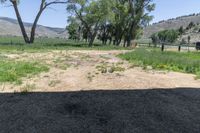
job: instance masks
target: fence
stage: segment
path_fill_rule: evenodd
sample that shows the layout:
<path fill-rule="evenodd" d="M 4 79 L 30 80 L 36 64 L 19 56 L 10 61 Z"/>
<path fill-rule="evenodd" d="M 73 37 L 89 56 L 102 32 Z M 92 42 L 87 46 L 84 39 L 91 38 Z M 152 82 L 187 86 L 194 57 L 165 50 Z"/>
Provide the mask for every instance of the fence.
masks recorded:
<path fill-rule="evenodd" d="M 187 44 L 175 43 L 170 43 L 162 42 L 155 44 L 154 44 L 151 42 L 137 42 L 138 44 L 138 46 L 143 47 L 148 47 L 161 48 L 162 51 L 170 49 L 171 50 L 173 50 L 182 51 L 180 50 L 187 51 L 185 50 L 190 51 L 195 51 L 196 49 L 196 44 L 194 43 Z"/>

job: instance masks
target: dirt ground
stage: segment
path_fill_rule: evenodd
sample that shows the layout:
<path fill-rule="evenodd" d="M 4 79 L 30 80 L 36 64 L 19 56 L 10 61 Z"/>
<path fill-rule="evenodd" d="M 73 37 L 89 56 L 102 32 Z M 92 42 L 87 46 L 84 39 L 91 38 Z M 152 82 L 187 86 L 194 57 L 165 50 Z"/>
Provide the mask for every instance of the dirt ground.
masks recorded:
<path fill-rule="evenodd" d="M 35 76 L 28 76 L 28 78 L 23 78 L 23 85 L 10 84 L 6 83 L 2 84 L 0 88 L 1 92 L 18 92 L 26 90 L 36 92 L 49 92 L 72 91 L 95 90 L 113 90 L 122 89 L 126 90 L 133 89 L 141 89 L 164 88 L 170 88 L 187 87 L 198 88 L 200 85 L 200 80 L 195 80 L 195 75 L 175 72 L 161 71 L 152 70 L 151 67 L 146 67 L 149 69 L 145 70 L 141 68 L 120 59 L 115 56 L 121 53 L 130 52 L 128 51 L 96 51 L 92 50 L 90 51 L 52 51 L 45 53 L 32 53 L 10 54 L 5 54 L 8 58 L 16 60 L 33 61 L 38 61 L 49 66 L 50 68 L 49 72 L 40 74 Z"/>

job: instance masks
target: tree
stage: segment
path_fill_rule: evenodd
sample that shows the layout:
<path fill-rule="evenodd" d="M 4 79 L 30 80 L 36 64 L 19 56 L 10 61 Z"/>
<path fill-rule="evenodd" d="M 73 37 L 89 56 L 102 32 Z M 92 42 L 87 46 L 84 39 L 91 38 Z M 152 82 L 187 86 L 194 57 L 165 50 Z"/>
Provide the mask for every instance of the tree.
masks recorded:
<path fill-rule="evenodd" d="M 159 41 L 158 33 L 155 33 L 151 35 L 152 42 L 154 45 L 156 47 L 160 40 Z"/>
<path fill-rule="evenodd" d="M 74 40 L 78 39 L 79 41 L 80 37 L 80 29 L 79 22 L 77 22 L 76 18 L 72 17 L 67 21 L 70 23 L 66 28 L 68 32 L 69 36 L 69 39 L 73 39 Z"/>
<path fill-rule="evenodd" d="M 65 0 L 41 0 L 40 7 L 38 12 L 33 23 L 31 30 L 30 37 L 28 35 L 24 26 L 20 13 L 18 8 L 19 0 L 1 0 L 1 2 L 9 1 L 12 5 L 14 8 L 15 13 L 20 27 L 24 40 L 27 43 L 33 43 L 35 38 L 35 33 L 37 25 L 38 22 L 41 15 L 45 10 L 46 9 L 50 6 L 56 4 L 65 4 L 68 2 Z"/>
<path fill-rule="evenodd" d="M 188 44 L 190 44 L 191 37 L 189 35 L 187 39 L 188 40 Z"/>
<path fill-rule="evenodd" d="M 68 3 L 67 7 L 67 10 L 71 12 L 74 16 L 79 19 L 84 27 L 85 30 L 86 28 L 89 38 L 89 46 L 92 46 L 95 39 L 100 28 L 101 24 L 105 22 L 110 13 L 109 10 L 111 9 L 109 6 L 111 2 L 112 4 L 112 0 L 89 0 L 91 1 L 85 0 L 72 0 Z"/>
<path fill-rule="evenodd" d="M 81 21 L 81 24 L 87 32 L 89 40 L 89 46 L 93 46 L 92 45 L 96 36 L 98 35 L 98 39 L 100 39 L 104 45 L 108 41 L 106 40 L 110 40 L 110 42 L 114 39 L 113 44 L 117 46 L 121 44 L 122 39 L 124 39 L 124 46 L 130 46 L 131 40 L 133 40 L 140 37 L 142 34 L 143 27 L 148 25 L 150 21 L 151 21 L 153 17 L 149 15 L 149 12 L 153 11 L 156 5 L 152 3 L 152 0 L 72 0 L 68 3 L 67 8 L 67 10 L 71 12 L 71 14 L 77 18 Z"/>
<path fill-rule="evenodd" d="M 127 46 L 129 46 L 131 45 L 131 41 L 135 39 L 137 35 L 138 31 L 143 25 L 141 24 L 148 24 L 146 23 L 154 17 L 150 16 L 149 17 L 149 12 L 153 11 L 155 8 L 155 4 L 151 3 L 153 1 L 151 0 L 128 0 L 129 12 L 129 17 L 127 33 Z"/>
<path fill-rule="evenodd" d="M 181 37 L 184 33 L 184 29 L 182 25 L 178 30 L 180 36 L 181 34 Z"/>
<path fill-rule="evenodd" d="M 154 34 L 151 36 L 153 42 L 167 43 L 171 43 L 175 42 L 178 38 L 179 33 L 175 30 L 171 29 L 173 30 L 164 30 Z"/>
<path fill-rule="evenodd" d="M 189 30 L 195 26 L 194 22 L 190 22 L 188 26 L 187 25 L 186 29 Z"/>
<path fill-rule="evenodd" d="M 102 44 L 106 45 L 108 40 L 110 41 L 109 43 L 110 45 L 112 41 L 113 31 L 114 27 L 113 26 L 111 23 L 107 24 L 108 23 L 103 23 L 100 27 L 98 37 L 98 39 L 102 41 Z"/>

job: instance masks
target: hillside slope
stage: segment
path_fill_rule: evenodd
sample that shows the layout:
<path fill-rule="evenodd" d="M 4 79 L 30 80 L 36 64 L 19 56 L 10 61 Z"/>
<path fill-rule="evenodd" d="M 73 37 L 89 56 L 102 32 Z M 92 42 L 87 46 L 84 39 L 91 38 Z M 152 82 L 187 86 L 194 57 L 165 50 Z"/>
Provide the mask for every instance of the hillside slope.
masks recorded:
<path fill-rule="evenodd" d="M 153 33 L 164 30 L 169 29 L 177 29 L 181 27 L 182 25 L 185 29 L 189 24 L 190 23 L 192 22 L 197 25 L 191 29 L 192 30 L 186 32 L 183 36 L 183 38 L 187 38 L 187 36 L 191 36 L 191 41 L 195 41 L 200 40 L 200 35 L 199 31 L 200 27 L 199 22 L 200 24 L 200 14 L 193 14 L 191 15 L 178 17 L 176 18 L 163 21 L 161 21 L 157 23 L 155 23 L 149 26 L 144 29 L 144 33 L 143 38 L 147 38 L 151 36 Z"/>
<path fill-rule="evenodd" d="M 21 31 L 18 24 L 17 20 L 9 18 L 4 17 L 0 17 L 0 36 L 21 36 Z M 57 37 L 62 38 L 66 38 L 67 36 L 67 31 L 65 29 L 61 28 L 56 28 L 48 27 L 40 25 L 38 25 L 36 31 L 36 37 L 48 37 L 53 38 Z M 25 22 L 24 24 L 28 34 L 30 33 L 32 23 L 31 25 L 31 23 L 27 23 Z"/>

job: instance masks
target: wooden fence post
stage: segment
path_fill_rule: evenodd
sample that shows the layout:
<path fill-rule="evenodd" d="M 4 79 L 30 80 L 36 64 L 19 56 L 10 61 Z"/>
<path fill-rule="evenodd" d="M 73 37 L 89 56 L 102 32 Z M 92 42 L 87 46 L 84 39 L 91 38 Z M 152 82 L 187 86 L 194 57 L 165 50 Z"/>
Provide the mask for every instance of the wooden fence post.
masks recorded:
<path fill-rule="evenodd" d="M 181 45 L 178 46 L 178 50 L 180 53 L 181 49 Z"/>
<path fill-rule="evenodd" d="M 162 43 L 161 50 L 163 53 L 164 49 L 164 43 Z"/>

